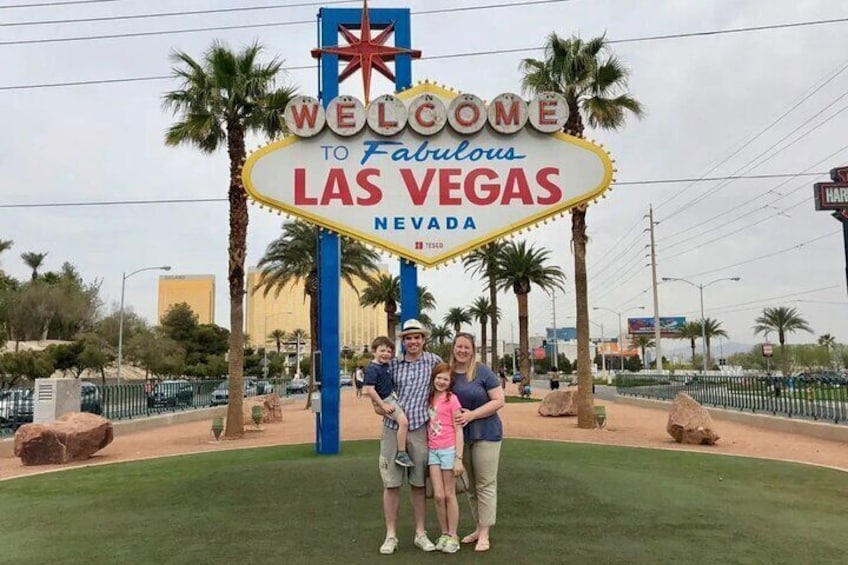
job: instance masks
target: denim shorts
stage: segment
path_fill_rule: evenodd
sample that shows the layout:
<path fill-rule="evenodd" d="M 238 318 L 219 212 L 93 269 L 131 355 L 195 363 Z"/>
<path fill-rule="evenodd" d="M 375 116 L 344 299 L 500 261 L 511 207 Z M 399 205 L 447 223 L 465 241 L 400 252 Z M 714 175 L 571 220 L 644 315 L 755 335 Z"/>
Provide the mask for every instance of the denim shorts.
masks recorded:
<path fill-rule="evenodd" d="M 442 470 L 450 470 L 454 469 L 456 454 L 456 450 L 455 446 L 450 448 L 440 449 L 429 449 L 428 464 L 430 466 L 435 465 L 439 465 Z"/>

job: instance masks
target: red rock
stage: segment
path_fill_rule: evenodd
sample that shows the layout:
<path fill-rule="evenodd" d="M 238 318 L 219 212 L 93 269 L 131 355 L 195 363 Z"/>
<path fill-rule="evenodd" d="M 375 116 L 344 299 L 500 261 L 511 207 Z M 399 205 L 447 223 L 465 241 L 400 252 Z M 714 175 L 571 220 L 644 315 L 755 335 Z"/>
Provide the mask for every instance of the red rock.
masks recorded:
<path fill-rule="evenodd" d="M 577 390 L 556 390 L 549 393 L 541 402 L 538 411 L 539 415 L 552 417 L 573 416 L 577 416 L 576 395 Z"/>
<path fill-rule="evenodd" d="M 93 454 L 110 444 L 114 438 L 112 423 L 105 418 L 94 414 L 74 412 L 66 414 L 50 424 L 27 424 L 19 428 L 15 435 L 14 455 L 20 457 L 24 466 L 51 464 L 61 464 L 90 458 Z"/>
<path fill-rule="evenodd" d="M 667 431 L 678 443 L 714 445 L 720 437 L 716 432 L 708 411 L 689 395 L 685 393 L 678 393 L 672 403 L 667 424 Z"/>

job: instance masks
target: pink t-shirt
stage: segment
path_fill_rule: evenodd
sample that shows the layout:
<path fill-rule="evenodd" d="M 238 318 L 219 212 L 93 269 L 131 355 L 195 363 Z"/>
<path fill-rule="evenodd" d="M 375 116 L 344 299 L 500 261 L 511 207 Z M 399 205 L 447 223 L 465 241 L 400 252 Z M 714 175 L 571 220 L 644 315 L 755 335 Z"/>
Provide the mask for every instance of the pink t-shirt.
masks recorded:
<path fill-rule="evenodd" d="M 456 443 L 456 433 L 454 421 L 454 414 L 461 411 L 461 406 L 456 394 L 451 393 L 449 400 L 444 396 L 435 400 L 434 405 L 429 408 L 428 439 L 428 447 L 431 449 L 443 449 L 455 447 Z"/>

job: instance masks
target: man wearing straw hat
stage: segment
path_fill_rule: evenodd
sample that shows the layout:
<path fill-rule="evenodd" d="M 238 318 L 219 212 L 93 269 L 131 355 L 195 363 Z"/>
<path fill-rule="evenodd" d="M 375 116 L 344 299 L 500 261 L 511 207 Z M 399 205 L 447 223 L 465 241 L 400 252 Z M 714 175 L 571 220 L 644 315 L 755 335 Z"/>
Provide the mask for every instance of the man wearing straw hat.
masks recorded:
<path fill-rule="evenodd" d="M 426 424 L 428 419 L 427 401 L 430 376 L 433 367 L 442 362 L 441 358 L 424 350 L 425 342 L 429 333 L 422 323 L 415 319 L 409 319 L 403 323 L 400 335 L 404 349 L 404 355 L 390 363 L 390 372 L 393 378 L 398 402 L 409 419 L 409 429 L 407 441 L 407 452 L 413 463 L 412 467 L 406 468 L 396 465 L 394 459 L 397 448 L 397 423 L 388 418 L 384 418 L 384 423 L 379 461 L 380 472 L 384 487 L 383 496 L 383 508 L 386 527 L 386 538 L 380 549 L 380 554 L 392 554 L 398 549 L 396 526 L 400 497 L 400 490 L 405 476 L 410 486 L 410 499 L 415 521 L 414 546 L 428 552 L 436 549 L 425 530 L 425 484 L 428 456 Z"/>

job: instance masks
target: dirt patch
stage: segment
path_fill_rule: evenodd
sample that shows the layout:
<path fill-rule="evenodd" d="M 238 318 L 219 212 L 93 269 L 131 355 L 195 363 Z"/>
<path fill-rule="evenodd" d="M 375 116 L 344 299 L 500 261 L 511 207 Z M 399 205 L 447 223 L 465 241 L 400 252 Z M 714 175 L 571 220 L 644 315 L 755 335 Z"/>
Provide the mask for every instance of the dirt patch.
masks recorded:
<path fill-rule="evenodd" d="M 599 401 L 598 405 L 606 405 L 608 422 L 604 429 L 586 430 L 577 428 L 576 418 L 547 418 L 537 415 L 539 403 L 508 403 L 501 411 L 506 437 L 517 438 L 585 442 L 611 445 L 632 446 L 788 460 L 821 465 L 848 471 L 848 444 L 762 429 L 751 426 L 726 422 L 716 423 L 722 438 L 716 446 L 684 446 L 676 443 L 665 431 L 668 411 Z M 88 461 L 60 466 L 24 467 L 17 458 L 0 458 L 0 480 L 62 469 L 190 453 L 314 442 L 315 415 L 304 409 L 304 401 L 283 405 L 283 423 L 263 424 L 263 431 L 247 432 L 242 439 L 212 442 L 211 420 L 169 426 L 151 430 L 117 436 L 112 443 Z M 345 388 L 341 396 L 341 440 L 378 439 L 381 429 L 381 419 L 373 413 L 370 401 L 365 397 L 357 399 L 353 391 Z"/>

